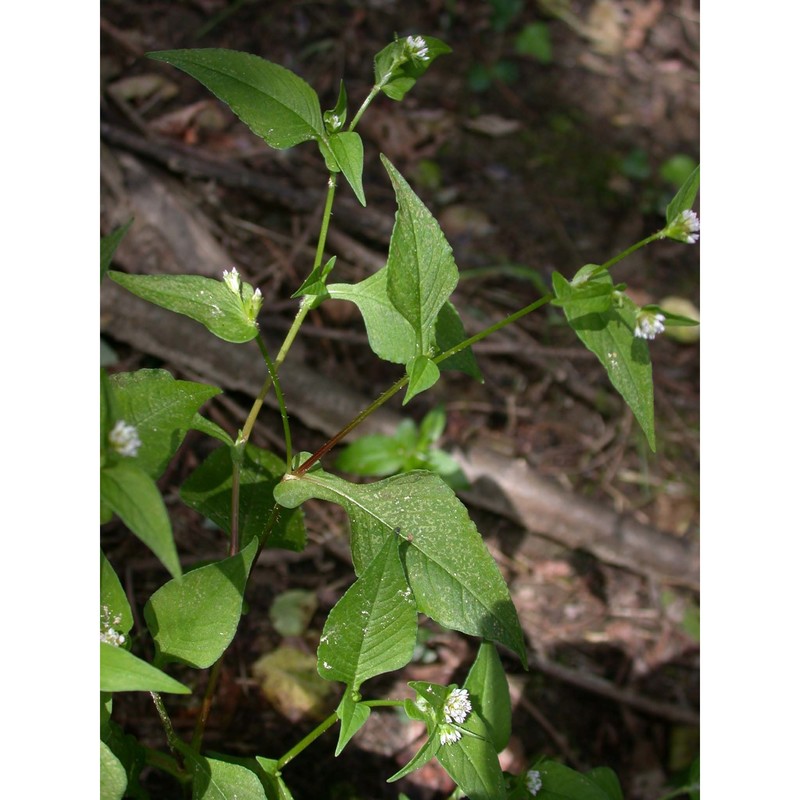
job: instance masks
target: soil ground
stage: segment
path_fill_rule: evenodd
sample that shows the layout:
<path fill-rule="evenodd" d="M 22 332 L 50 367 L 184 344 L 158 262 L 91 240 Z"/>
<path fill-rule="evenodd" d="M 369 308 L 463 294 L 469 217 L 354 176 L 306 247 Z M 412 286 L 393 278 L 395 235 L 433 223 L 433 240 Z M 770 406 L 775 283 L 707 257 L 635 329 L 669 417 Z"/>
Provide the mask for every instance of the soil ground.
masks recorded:
<path fill-rule="evenodd" d="M 354 109 L 371 87 L 373 55 L 397 34 L 424 33 L 448 41 L 454 53 L 437 61 L 402 104 L 378 99 L 360 126 L 366 149 L 365 188 L 369 203 L 393 215 L 394 199 L 376 154 L 384 151 L 441 221 L 462 273 L 455 304 L 475 319 L 510 313 L 548 284 L 553 269 L 570 277 L 582 264 L 601 262 L 662 226 L 664 201 L 675 189 L 661 171 L 676 156 L 699 158 L 699 8 L 695 0 L 605 0 L 573 2 L 304 2 L 300 3 L 209 0 L 157 3 L 106 0 L 102 5 L 103 118 L 123 128 L 157 130 L 194 147 L 294 181 L 322 201 L 325 175 L 310 144 L 285 154 L 269 151 L 191 78 L 141 57 L 146 51 L 187 47 L 223 47 L 253 52 L 298 72 L 317 90 L 325 109 L 334 105 L 342 75 Z M 554 308 L 526 319 L 504 349 L 481 358 L 484 385 L 451 375 L 409 411 L 415 420 L 441 402 L 449 415 L 444 445 L 464 443 L 478 430 L 491 432 L 499 446 L 575 492 L 683 539 L 699 537 L 699 345 L 661 337 L 652 343 L 659 453 L 649 453 L 633 419 L 610 389 L 602 367 L 583 353 Z M 602 678 L 602 685 L 695 713 L 699 704 L 698 595 L 658 584 L 541 539 L 526 564 L 504 555 L 524 533 L 507 520 L 476 511 L 472 514 L 505 572 L 532 649 L 566 671 Z M 543 753 L 580 768 L 607 765 L 618 771 L 628 800 L 654 800 L 682 775 L 699 750 L 697 726 L 541 672 L 525 673 L 512 657 L 505 657 L 515 703 L 514 734 L 506 765 L 515 772 Z M 280 755 L 314 726 L 313 716 L 275 707 L 264 698 L 252 669 L 259 657 L 286 642 L 268 621 L 272 601 L 286 589 L 307 588 L 320 602 L 308 635 L 291 644 L 312 654 L 326 614 L 353 576 L 336 543 L 345 541 L 344 521 L 336 508 L 312 505 L 307 513 L 310 546 L 302 555 L 273 557 L 272 568 L 256 577 L 240 632 L 227 657 L 206 737 L 207 748 L 237 755 Z M 185 181 L 243 273 L 259 277 L 267 308 L 279 308 L 276 329 L 288 329 L 295 305 L 285 302 L 307 270 L 299 247 L 319 218 L 258 204 L 245 194 L 202 180 Z M 381 723 L 334 760 L 331 732 L 283 773 L 296 798 L 396 798 L 399 787 L 384 782 L 410 743 Z M 614 272 L 641 304 L 676 295 L 699 306 L 699 248 L 661 242 L 623 261 Z M 369 355 L 358 318 L 341 309 L 322 310 L 309 322 L 321 332 L 352 333 L 306 349 L 309 363 L 372 396 L 396 377 Z M 204 528 L 176 498 L 176 489 L 208 452 L 206 442 L 191 434 L 162 482 L 182 555 L 190 562 L 222 555 L 219 533 Z M 474 655 L 473 642 L 426 624 L 428 637 L 418 659 L 397 679 L 372 687 L 377 698 L 420 676 L 446 684 L 464 674 Z M 165 578 L 155 561 L 120 525 L 110 524 L 102 532 L 103 549 L 121 573 L 138 609 Z M 115 718 L 149 745 L 163 747 L 163 733 L 147 696 L 129 695 L 115 700 Z M 444 775 L 433 765 L 398 786 L 413 800 L 439 800 L 452 789 Z M 518 37 L 532 23 L 544 23 L 553 49 L 550 62 L 519 52 Z M 113 341 L 119 371 L 154 365 L 152 358 Z M 172 705 L 178 734 L 191 734 L 197 699 Z M 559 367 L 519 357 L 525 341 L 552 348 Z M 150 772 L 143 780 L 153 798 L 179 797 L 176 785 Z M 232 393 L 226 410 L 232 429 L 248 402 Z M 356 282 L 368 272 L 354 262 L 338 280 Z M 300 430 L 297 445 L 314 449 L 319 434 Z M 155 76 L 155 90 L 137 89 L 132 77 Z M 119 221 L 103 219 L 104 233 Z"/>

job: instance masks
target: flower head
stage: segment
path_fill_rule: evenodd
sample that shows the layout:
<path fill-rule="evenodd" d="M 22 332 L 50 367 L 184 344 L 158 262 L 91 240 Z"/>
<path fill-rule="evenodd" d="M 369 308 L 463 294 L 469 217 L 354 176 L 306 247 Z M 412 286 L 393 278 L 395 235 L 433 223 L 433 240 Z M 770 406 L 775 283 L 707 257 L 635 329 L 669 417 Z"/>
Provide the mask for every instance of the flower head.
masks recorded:
<path fill-rule="evenodd" d="M 427 61 L 430 57 L 428 51 L 428 47 L 423 37 L 418 35 L 414 36 L 409 35 L 406 39 L 406 48 L 409 55 L 412 59 L 417 59 L 421 61 Z"/>
<path fill-rule="evenodd" d="M 112 619 L 110 610 L 107 605 L 103 605 L 101 613 L 101 626 L 100 641 L 118 647 L 124 643 L 126 638 L 123 634 L 116 631 L 112 626 L 121 624 L 122 619 L 121 615 L 115 615 Z"/>
<path fill-rule="evenodd" d="M 538 770 L 529 770 L 526 775 L 526 787 L 532 796 L 536 796 L 539 791 L 542 787 L 542 782 L 540 774 Z"/>
<path fill-rule="evenodd" d="M 461 739 L 461 733 L 451 725 L 445 724 L 440 727 L 440 744 L 445 745 L 452 744 Z"/>
<path fill-rule="evenodd" d="M 665 230 L 665 235 L 673 239 L 686 243 L 693 244 L 698 241 L 700 225 L 697 215 L 693 210 L 685 209 L 680 215 L 675 217 Z"/>
<path fill-rule="evenodd" d="M 664 315 L 651 310 L 641 309 L 637 315 L 634 336 L 638 338 L 653 340 L 657 334 L 662 333 L 665 329 L 664 323 L 666 319 Z"/>
<path fill-rule="evenodd" d="M 472 708 L 469 698 L 469 692 L 465 689 L 454 689 L 449 694 L 444 704 L 444 709 L 445 719 L 447 723 L 451 723 L 455 722 L 459 724 L 463 723 L 470 712 Z"/>
<path fill-rule="evenodd" d="M 223 280 L 228 287 L 234 294 L 239 295 L 241 288 L 241 280 L 236 267 L 232 267 L 231 271 L 225 270 L 223 272 Z"/>
<path fill-rule="evenodd" d="M 247 309 L 247 314 L 251 320 L 255 321 L 261 308 L 263 301 L 263 297 L 261 291 L 257 288 L 254 292 L 249 302 Z"/>
<path fill-rule="evenodd" d="M 109 440 L 114 450 L 121 455 L 125 457 L 136 457 L 141 444 L 136 427 L 128 424 L 123 420 L 118 420 L 109 434 Z"/>

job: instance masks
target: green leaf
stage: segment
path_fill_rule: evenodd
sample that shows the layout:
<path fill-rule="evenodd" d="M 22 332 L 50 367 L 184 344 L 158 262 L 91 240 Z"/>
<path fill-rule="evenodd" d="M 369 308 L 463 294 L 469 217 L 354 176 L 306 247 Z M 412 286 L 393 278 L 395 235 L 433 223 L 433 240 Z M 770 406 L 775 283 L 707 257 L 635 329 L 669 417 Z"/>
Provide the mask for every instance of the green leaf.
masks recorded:
<path fill-rule="evenodd" d="M 235 443 L 228 433 L 217 424 L 199 414 L 195 414 L 192 420 L 191 428 L 207 435 L 220 441 L 228 447 L 233 447 Z"/>
<path fill-rule="evenodd" d="M 381 159 L 390 177 L 396 194 L 398 209 L 389 248 L 387 266 L 387 293 L 392 304 L 410 324 L 415 334 L 415 355 L 431 355 L 431 347 L 435 342 L 435 325 L 440 310 L 458 283 L 458 271 L 452 254 L 452 250 L 434 217 L 389 161 L 382 154 Z"/>
<path fill-rule="evenodd" d="M 242 547 L 253 540 L 263 537 L 274 508 L 273 490 L 285 474 L 286 464 L 275 455 L 249 443 L 245 449 L 239 475 L 239 530 Z M 180 496 L 184 503 L 210 519 L 229 535 L 231 530 L 232 462 L 230 448 L 218 448 L 191 474 L 180 489 Z M 265 546 L 273 548 L 281 548 L 301 552 L 307 542 L 302 511 L 284 512 L 279 517 Z"/>
<path fill-rule="evenodd" d="M 314 298 L 313 303 L 308 307 L 313 309 L 330 296 L 326 285 L 326 281 L 328 276 L 334 267 L 336 260 L 336 256 L 332 256 L 324 265 L 319 265 L 313 268 L 312 272 L 299 288 L 291 297 L 296 298 L 310 296 Z"/>
<path fill-rule="evenodd" d="M 356 691 L 364 681 L 374 676 L 402 668 L 411 660 L 416 642 L 417 620 L 413 594 L 408 585 L 399 554 L 399 538 L 391 535 L 366 569 L 332 609 L 325 624 L 318 650 L 318 672 L 324 679 L 341 681 Z"/>
<path fill-rule="evenodd" d="M 516 37 L 514 46 L 517 54 L 533 56 L 541 64 L 546 65 L 552 63 L 552 47 L 550 33 L 548 25 L 541 22 L 527 24 Z"/>
<path fill-rule="evenodd" d="M 622 789 L 618 778 L 614 771 L 607 767 L 600 767 L 589 770 L 585 775 L 589 778 L 607 794 L 609 800 L 624 800 Z"/>
<path fill-rule="evenodd" d="M 343 128 L 347 118 L 347 94 L 344 82 L 340 79 L 340 89 L 336 105 L 334 108 L 323 113 L 323 119 L 327 132 L 330 134 L 338 133 Z"/>
<path fill-rule="evenodd" d="M 113 627 L 118 633 L 127 634 L 133 626 L 133 615 L 125 592 L 112 566 L 101 550 L 100 557 L 100 591 L 101 613 L 101 627 L 105 616 L 108 620 L 121 619 Z"/>
<path fill-rule="evenodd" d="M 356 574 L 361 575 L 384 546 L 387 537 L 398 536 L 407 542 L 402 551 L 409 582 L 419 610 L 443 626 L 504 644 L 519 655 L 523 663 L 527 663 L 525 647 L 518 619 L 505 582 L 464 506 L 441 478 L 427 471 L 414 471 L 366 485 L 353 484 L 320 469 L 305 474 L 300 478 L 288 474 L 275 490 L 275 500 L 287 507 L 294 507 L 312 497 L 336 503 L 345 509 L 351 521 L 351 544 Z"/>
<path fill-rule="evenodd" d="M 688 317 L 670 312 L 657 305 L 651 304 L 642 307 L 642 311 L 649 311 L 655 313 L 660 313 L 664 318 L 665 325 L 671 327 L 690 327 L 700 325 L 699 321 Z"/>
<path fill-rule="evenodd" d="M 135 656 L 125 649 L 100 641 L 100 690 L 106 692 L 131 691 L 155 691 L 167 693 L 190 694 L 191 690 L 154 666 Z"/>
<path fill-rule="evenodd" d="M 101 466 L 104 465 L 110 446 L 108 437 L 118 417 L 115 399 L 110 379 L 106 370 L 101 367 L 100 374 L 100 442 Z"/>
<path fill-rule="evenodd" d="M 332 284 L 328 286 L 328 291 L 332 299 L 347 300 L 357 305 L 364 320 L 371 349 L 379 358 L 394 363 L 407 364 L 415 356 L 415 336 L 413 328 L 394 306 L 390 300 L 387 289 L 388 271 L 385 267 L 357 284 Z"/>
<path fill-rule="evenodd" d="M 542 787 L 536 796 L 537 800 L 611 800 L 609 794 L 591 778 L 553 760 L 546 759 L 535 765 L 535 769 L 539 772 L 542 783 Z"/>
<path fill-rule="evenodd" d="M 428 36 L 408 37 L 392 42 L 375 56 L 374 67 L 375 83 L 386 95 L 395 100 L 401 100 L 438 56 L 452 52 L 451 48 L 441 40 Z M 415 46 L 414 40 L 422 40 L 424 44 L 424 52 Z"/>
<path fill-rule="evenodd" d="M 283 780 L 279 769 L 277 760 L 257 756 L 256 761 L 263 770 L 267 788 L 269 800 L 293 800 L 291 793 Z"/>
<path fill-rule="evenodd" d="M 161 476 L 183 440 L 187 431 L 193 427 L 196 414 L 200 407 L 211 398 L 222 392 L 218 387 L 187 381 L 176 380 L 168 371 L 157 369 L 145 369 L 130 373 L 119 373 L 112 376 L 111 381 L 116 403 L 118 418 L 136 427 L 141 445 L 133 461 L 155 480 Z"/>
<path fill-rule="evenodd" d="M 229 288 L 225 282 L 197 275 L 134 275 L 111 270 L 108 274 L 110 278 L 137 296 L 154 304 L 189 317 L 202 324 L 212 333 L 222 340 L 234 343 L 248 342 L 258 335 L 258 325 L 248 314 L 247 309 L 254 293 L 253 286 L 242 281 L 240 295 Z"/>
<path fill-rule="evenodd" d="M 700 759 L 698 756 L 692 763 L 689 772 L 689 782 L 692 787 L 689 792 L 690 800 L 700 800 Z"/>
<path fill-rule="evenodd" d="M 384 477 L 401 471 L 404 465 L 407 454 L 408 446 L 396 436 L 390 436 L 382 434 L 373 434 L 364 436 L 349 445 L 338 457 L 336 463 L 337 469 L 356 475 L 376 477 Z M 411 424 L 413 433 L 415 427 L 411 420 L 403 420 Z"/>
<path fill-rule="evenodd" d="M 406 765 L 386 780 L 389 782 L 394 782 L 409 774 L 419 768 L 432 759 L 436 757 L 442 746 L 437 735 L 432 734 L 418 751 Z"/>
<path fill-rule="evenodd" d="M 304 141 L 326 138 L 319 101 L 315 92 L 305 81 L 290 70 L 249 53 L 222 49 L 189 49 L 148 53 L 149 57 L 172 65 L 194 77 L 221 100 L 257 135 L 273 148 L 286 149 Z"/>
<path fill-rule="evenodd" d="M 501 752 L 508 744 L 511 732 L 511 704 L 507 680 L 495 646 L 488 642 L 482 642 L 475 660 L 464 683 L 464 687 L 468 690 L 474 711 L 479 714 L 486 724 L 488 732 L 497 753 Z"/>
<path fill-rule="evenodd" d="M 436 754 L 437 759 L 451 777 L 470 800 L 502 800 L 506 797 L 505 782 L 493 741 L 489 729 L 478 714 L 472 712 L 460 728 L 466 731 L 457 742 L 442 745 Z"/>
<path fill-rule="evenodd" d="M 637 309 L 631 301 L 624 302 L 603 312 L 596 311 L 596 296 L 595 281 L 610 285 L 611 277 L 606 273 L 576 288 L 568 283 L 557 271 L 553 276 L 554 291 L 564 310 L 568 323 L 588 349 L 596 355 L 607 371 L 611 382 L 631 409 L 645 434 L 650 448 L 655 451 L 655 441 L 652 372 L 648 345 L 645 340 L 634 337 Z"/>
<path fill-rule="evenodd" d="M 152 478 L 135 463 L 125 460 L 114 465 L 102 468 L 100 475 L 100 498 L 145 545 L 149 547 L 174 577 L 180 576 L 181 569 L 172 533 L 171 523 L 158 488 Z"/>
<path fill-rule="evenodd" d="M 275 599 L 270 607 L 269 614 L 270 621 L 277 632 L 284 637 L 298 637 L 303 635 L 308 629 L 312 619 L 318 608 L 318 602 L 316 592 L 302 589 L 291 589 L 280 593 Z"/>
<path fill-rule="evenodd" d="M 348 686 L 338 707 L 336 713 L 340 720 L 340 731 L 335 753 L 338 757 L 347 744 L 366 722 L 370 714 L 370 707 L 357 701 L 358 694 Z"/>
<path fill-rule="evenodd" d="M 700 166 L 698 165 L 690 174 L 667 207 L 665 216 L 667 225 L 669 225 L 685 210 L 690 210 L 694 203 L 699 188 L 700 178 Z"/>
<path fill-rule="evenodd" d="M 449 299 L 442 307 L 436 320 L 436 339 L 439 350 L 445 352 L 468 338 L 457 310 Z M 483 378 L 471 346 L 438 363 L 439 368 L 443 370 L 455 370 L 465 373 L 483 384 Z"/>
<path fill-rule="evenodd" d="M 127 786 L 127 777 L 125 768 L 106 744 L 100 741 L 100 800 L 121 800 L 124 796 Z"/>
<path fill-rule="evenodd" d="M 362 206 L 367 206 L 363 188 L 362 180 L 364 156 L 363 144 L 358 133 L 354 132 L 343 132 L 332 134 L 329 141 L 330 147 L 342 172 L 353 190 Z"/>
<path fill-rule="evenodd" d="M 101 281 L 106 274 L 109 268 L 115 252 L 122 239 L 128 231 L 133 222 L 133 218 L 124 225 L 116 229 L 106 237 L 101 237 L 100 248 L 100 275 Z"/>
<path fill-rule="evenodd" d="M 192 800 L 267 800 L 263 785 L 255 772 L 242 765 L 200 755 L 189 747 L 185 746 L 180 748 L 186 764 L 192 775 Z"/>
<path fill-rule="evenodd" d="M 252 563 L 258 549 L 258 539 L 254 539 L 240 553 L 226 559 L 192 570 L 179 579 L 171 580 L 155 592 L 144 607 L 145 620 L 158 649 L 159 663 L 170 661 L 182 662 L 198 668 L 208 668 L 220 657 L 233 639 L 241 616 L 243 593 Z"/>
<path fill-rule="evenodd" d="M 440 376 L 440 371 L 436 364 L 427 356 L 423 355 L 419 355 L 414 358 L 406 367 L 409 378 L 406 394 L 403 400 L 403 405 L 405 405 L 414 397 L 434 385 L 438 380 Z"/>

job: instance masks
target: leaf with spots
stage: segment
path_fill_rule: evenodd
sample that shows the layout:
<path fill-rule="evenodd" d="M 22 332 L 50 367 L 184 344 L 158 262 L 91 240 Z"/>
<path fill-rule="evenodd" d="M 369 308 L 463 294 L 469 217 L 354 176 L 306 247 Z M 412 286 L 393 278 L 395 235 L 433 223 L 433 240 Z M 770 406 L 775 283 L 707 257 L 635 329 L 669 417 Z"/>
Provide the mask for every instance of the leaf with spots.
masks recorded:
<path fill-rule="evenodd" d="M 613 282 L 607 271 L 586 280 L 569 282 L 557 272 L 553 274 L 553 287 L 558 303 L 563 309 L 568 323 L 588 349 L 595 354 L 605 368 L 611 382 L 631 409 L 645 434 L 650 448 L 655 451 L 654 409 L 652 371 L 648 345 L 645 340 L 634 337 L 637 308 L 626 296 L 620 295 L 618 304 L 613 302 Z"/>
<path fill-rule="evenodd" d="M 413 654 L 417 633 L 416 606 L 399 555 L 399 536 L 386 536 L 384 545 L 366 569 L 332 609 L 325 624 L 318 651 L 318 671 L 323 678 L 344 682 L 355 692 L 364 681 L 377 675 L 402 668 L 409 662 Z"/>
<path fill-rule="evenodd" d="M 336 503 L 345 509 L 351 521 L 351 546 L 356 574 L 362 576 L 382 550 L 387 537 L 396 536 L 401 540 L 400 554 L 418 611 L 427 615 L 443 626 L 503 644 L 515 652 L 526 663 L 525 647 L 519 621 L 506 585 L 480 534 L 456 495 L 441 478 L 427 471 L 417 470 L 366 485 L 354 484 L 318 469 L 299 476 L 288 475 L 276 488 L 273 496 L 280 505 L 292 508 L 313 497 Z"/>

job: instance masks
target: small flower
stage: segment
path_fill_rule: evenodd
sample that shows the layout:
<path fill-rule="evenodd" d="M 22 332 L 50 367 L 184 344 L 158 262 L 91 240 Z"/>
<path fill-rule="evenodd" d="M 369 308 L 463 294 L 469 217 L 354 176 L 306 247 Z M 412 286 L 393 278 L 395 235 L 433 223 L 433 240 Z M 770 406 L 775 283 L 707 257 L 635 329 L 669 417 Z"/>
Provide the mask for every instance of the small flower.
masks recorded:
<path fill-rule="evenodd" d="M 532 796 L 536 796 L 539 791 L 542 787 L 542 780 L 539 771 L 535 770 L 529 770 L 526 775 L 526 786 L 531 795 Z"/>
<path fill-rule="evenodd" d="M 449 723 L 455 722 L 461 725 L 465 720 L 467 716 L 471 711 L 472 707 L 469 698 L 469 692 L 465 689 L 455 689 L 450 692 L 445 702 L 444 707 L 445 721 Z"/>
<path fill-rule="evenodd" d="M 665 320 L 665 315 L 649 310 L 641 309 L 637 315 L 634 337 L 652 340 L 658 335 L 665 330 L 664 324 Z"/>
<path fill-rule="evenodd" d="M 125 457 L 136 457 L 141 444 L 136 427 L 128 424 L 123 420 L 118 420 L 109 434 L 109 441 L 116 452 Z"/>
<path fill-rule="evenodd" d="M 250 319 L 255 321 L 261 308 L 263 301 L 263 297 L 260 289 L 256 289 L 249 302 L 247 312 Z"/>
<path fill-rule="evenodd" d="M 116 631 L 111 625 L 119 625 L 122 620 L 121 615 L 115 615 L 112 620 L 110 611 L 107 605 L 103 605 L 101 615 L 101 626 L 100 641 L 118 647 L 124 643 L 126 638 L 123 634 Z"/>
<path fill-rule="evenodd" d="M 452 744 L 461 739 L 461 733 L 457 729 L 450 725 L 445 724 L 440 727 L 440 744 L 445 745 Z"/>
<path fill-rule="evenodd" d="M 422 36 L 409 36 L 406 39 L 406 47 L 412 59 L 417 59 L 423 61 L 429 60 L 428 46 Z"/>
<path fill-rule="evenodd" d="M 241 280 L 236 267 L 232 267 L 231 271 L 225 270 L 223 272 L 223 280 L 228 287 L 234 294 L 239 295 L 241 288 Z"/>
<path fill-rule="evenodd" d="M 700 225 L 697 215 L 694 211 L 687 209 L 681 212 L 680 216 L 675 217 L 665 230 L 665 235 L 673 239 L 686 243 L 693 244 L 698 241 Z"/>

